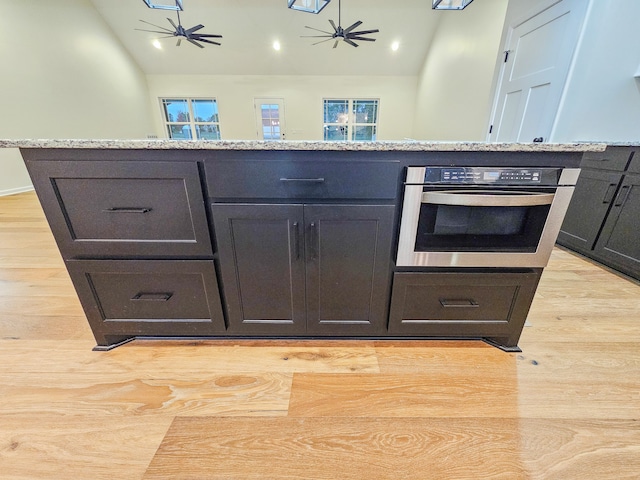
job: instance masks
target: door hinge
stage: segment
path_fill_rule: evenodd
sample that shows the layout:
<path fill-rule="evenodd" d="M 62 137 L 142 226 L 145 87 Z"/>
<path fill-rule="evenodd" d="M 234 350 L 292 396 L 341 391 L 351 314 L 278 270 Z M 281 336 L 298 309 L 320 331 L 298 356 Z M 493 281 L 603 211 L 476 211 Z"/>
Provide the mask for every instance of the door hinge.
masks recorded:
<path fill-rule="evenodd" d="M 493 126 L 494 125 L 491 125 L 489 130 L 489 134 L 492 134 Z"/>
<path fill-rule="evenodd" d="M 511 50 L 507 50 L 505 51 L 504 52 L 504 63 L 507 63 L 509 57 L 510 51 Z"/>

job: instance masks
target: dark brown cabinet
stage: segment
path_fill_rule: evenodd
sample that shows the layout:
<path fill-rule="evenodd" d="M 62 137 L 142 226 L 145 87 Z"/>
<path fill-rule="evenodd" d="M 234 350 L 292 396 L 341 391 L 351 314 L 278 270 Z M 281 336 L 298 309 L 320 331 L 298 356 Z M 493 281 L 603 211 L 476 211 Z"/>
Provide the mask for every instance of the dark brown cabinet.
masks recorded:
<path fill-rule="evenodd" d="M 135 336 L 202 336 L 224 334 L 226 330 L 198 164 L 194 162 L 150 161 L 135 159 L 145 153 L 123 153 L 121 161 L 107 160 L 108 154 L 99 152 L 97 160 L 87 161 L 86 156 L 97 154 L 73 150 L 67 159 L 29 161 L 31 155 L 48 155 L 40 152 L 30 152 L 26 155 L 27 165 L 38 195 L 98 345 L 95 349 L 106 350 Z"/>
<path fill-rule="evenodd" d="M 211 256 L 212 252 L 198 167 L 196 163 L 125 161 L 38 161 L 29 164 L 29 172 L 59 247 L 65 257 L 97 257 L 130 256 L 164 257 L 187 256 Z"/>
<path fill-rule="evenodd" d="M 632 175 L 626 174 L 622 182 L 617 196 L 603 226 L 601 235 L 595 246 L 595 254 L 607 264 L 633 277 L 640 279 L 640 175 Z"/>
<path fill-rule="evenodd" d="M 586 153 L 581 165 L 582 169 L 572 200 L 564 220 L 557 243 L 633 277 L 640 279 L 640 242 L 638 238 L 640 226 L 640 161 L 635 148 L 614 146 L 601 153 Z"/>
<path fill-rule="evenodd" d="M 225 327 L 218 287 L 213 261 L 174 260 L 67 260 L 67 267 L 99 346 L 105 347 L 136 336 L 204 336 L 225 333 Z"/>
<path fill-rule="evenodd" d="M 327 205 L 212 204 L 211 208 L 218 245 L 221 276 L 226 299 L 230 333 L 250 335 L 372 335 L 385 333 L 389 292 L 394 205 Z"/>
<path fill-rule="evenodd" d="M 541 274 L 541 269 L 514 270 L 472 271 L 467 269 L 458 271 L 404 272 L 395 272 L 389 320 L 389 334 L 401 336 L 449 337 L 481 337 L 494 342 L 504 349 L 517 349 L 517 344 Z"/>

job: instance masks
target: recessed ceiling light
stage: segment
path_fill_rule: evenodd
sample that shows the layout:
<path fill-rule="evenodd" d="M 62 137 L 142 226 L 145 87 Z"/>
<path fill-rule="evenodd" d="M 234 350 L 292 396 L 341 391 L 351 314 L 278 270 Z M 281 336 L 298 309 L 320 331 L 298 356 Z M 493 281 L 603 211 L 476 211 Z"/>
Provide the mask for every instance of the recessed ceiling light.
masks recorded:
<path fill-rule="evenodd" d="M 278 51 L 281 50 L 281 46 L 280 42 L 276 40 L 275 42 L 274 40 L 273 46 L 274 50 Z"/>
<path fill-rule="evenodd" d="M 394 41 L 391 46 L 391 48 L 393 51 L 397 51 L 399 49 L 400 43 L 398 41 Z"/>
<path fill-rule="evenodd" d="M 162 49 L 162 45 L 160 41 L 158 39 L 154 39 L 152 43 L 153 46 L 158 49 Z"/>

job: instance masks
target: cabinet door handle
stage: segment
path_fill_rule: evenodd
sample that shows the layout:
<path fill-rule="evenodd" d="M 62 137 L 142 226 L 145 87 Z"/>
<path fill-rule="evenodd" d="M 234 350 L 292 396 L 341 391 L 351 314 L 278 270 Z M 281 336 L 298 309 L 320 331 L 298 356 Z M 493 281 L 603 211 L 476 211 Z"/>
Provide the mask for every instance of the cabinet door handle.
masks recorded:
<path fill-rule="evenodd" d="M 621 189 L 614 206 L 623 206 L 626 201 L 629 195 L 631 189 L 629 185 L 624 185 Z"/>
<path fill-rule="evenodd" d="M 443 308 L 478 308 L 479 304 L 472 299 L 440 299 L 439 301 Z"/>
<path fill-rule="evenodd" d="M 281 183 L 282 182 L 289 183 L 323 183 L 325 182 L 325 178 L 321 177 L 319 178 L 280 178 Z"/>
<path fill-rule="evenodd" d="M 133 301 L 158 301 L 165 302 L 169 300 L 173 295 L 173 293 L 166 292 L 158 293 L 148 293 L 140 292 L 132 297 L 130 300 Z"/>
<path fill-rule="evenodd" d="M 611 202 L 612 201 L 616 191 L 617 183 L 611 183 L 608 188 L 603 199 L 603 204 L 607 204 Z"/>
<path fill-rule="evenodd" d="M 299 223 L 294 221 L 293 225 L 294 237 L 294 242 L 295 256 L 296 260 L 300 259 L 300 238 Z"/>
<path fill-rule="evenodd" d="M 110 213 L 139 213 L 144 214 L 152 211 L 152 208 L 142 207 L 143 208 L 129 207 L 113 207 L 102 210 L 103 212 Z"/>
<path fill-rule="evenodd" d="M 309 228 L 309 237 L 310 259 L 314 261 L 317 257 L 318 242 L 318 234 L 317 225 L 315 222 L 311 222 Z"/>

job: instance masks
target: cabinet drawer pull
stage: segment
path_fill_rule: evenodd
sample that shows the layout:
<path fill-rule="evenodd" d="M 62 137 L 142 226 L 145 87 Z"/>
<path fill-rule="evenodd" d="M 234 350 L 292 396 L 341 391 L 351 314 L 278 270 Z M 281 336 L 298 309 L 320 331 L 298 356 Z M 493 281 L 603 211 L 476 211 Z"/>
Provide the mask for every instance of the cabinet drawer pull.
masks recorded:
<path fill-rule="evenodd" d="M 146 293 L 140 292 L 130 299 L 132 301 L 158 301 L 165 302 L 169 300 L 173 295 L 173 293 Z"/>
<path fill-rule="evenodd" d="M 440 299 L 439 301 L 443 308 L 475 308 L 480 307 L 478 303 L 472 299 Z"/>
<path fill-rule="evenodd" d="M 103 210 L 103 212 L 112 213 L 143 213 L 141 214 L 147 213 L 152 211 L 152 208 L 148 208 L 144 207 L 142 208 L 120 207 L 112 207 L 107 209 Z"/>
<path fill-rule="evenodd" d="M 289 183 L 323 183 L 325 182 L 325 178 L 321 177 L 319 178 L 280 178 L 281 183 L 282 182 Z"/>

